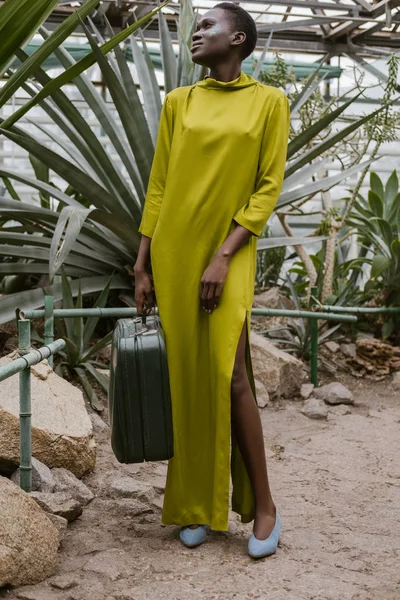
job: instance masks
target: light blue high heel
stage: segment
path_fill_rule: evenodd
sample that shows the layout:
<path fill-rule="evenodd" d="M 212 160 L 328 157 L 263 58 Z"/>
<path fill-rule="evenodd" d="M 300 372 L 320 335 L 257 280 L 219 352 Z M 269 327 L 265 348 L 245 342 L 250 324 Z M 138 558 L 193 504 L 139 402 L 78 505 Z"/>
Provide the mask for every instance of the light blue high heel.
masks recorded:
<path fill-rule="evenodd" d="M 248 545 L 248 554 L 253 558 L 259 558 L 267 556 L 275 553 L 277 548 L 280 536 L 280 529 L 281 521 L 278 512 L 276 512 L 276 520 L 275 525 L 269 537 L 263 540 L 259 540 L 255 536 L 253 532 L 250 538 Z"/>
<path fill-rule="evenodd" d="M 207 536 L 207 529 L 206 525 L 200 525 L 196 528 L 192 529 L 189 527 L 182 527 L 180 531 L 180 539 L 182 543 L 188 547 L 194 547 L 199 545 L 204 542 Z"/>

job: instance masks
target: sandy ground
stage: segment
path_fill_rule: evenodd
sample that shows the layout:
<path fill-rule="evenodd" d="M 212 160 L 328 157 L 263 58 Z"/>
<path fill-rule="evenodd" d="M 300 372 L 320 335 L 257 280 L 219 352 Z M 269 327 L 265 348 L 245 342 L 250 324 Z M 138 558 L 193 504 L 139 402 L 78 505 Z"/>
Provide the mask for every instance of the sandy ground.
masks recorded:
<path fill-rule="evenodd" d="M 157 496 L 156 504 L 138 515 L 136 502 L 127 498 L 111 499 L 108 482 L 118 476 L 127 476 L 153 483 L 160 491 L 164 485 L 166 465 L 162 463 L 139 465 L 121 465 L 115 460 L 110 447 L 108 430 L 96 430 L 98 457 L 96 471 L 83 480 L 97 494 L 78 520 L 70 525 L 60 548 L 58 573 L 42 584 L 0 591 L 0 598 L 35 600 L 197 600 L 265 599 L 272 600 L 400 600 L 400 395 L 387 382 L 373 383 L 348 378 L 346 382 L 354 392 L 356 402 L 351 414 L 341 416 L 332 412 L 326 421 L 312 420 L 300 413 L 302 402 L 284 402 L 261 411 L 271 485 L 282 520 L 281 542 L 276 555 L 255 562 L 247 554 L 247 541 L 251 531 L 251 524 L 241 526 L 236 515 L 231 512 L 229 532 L 211 532 L 203 545 L 191 551 L 179 542 L 177 526 L 160 526 L 161 493 Z M 71 589 L 57 589 L 55 585 L 72 585 Z"/>

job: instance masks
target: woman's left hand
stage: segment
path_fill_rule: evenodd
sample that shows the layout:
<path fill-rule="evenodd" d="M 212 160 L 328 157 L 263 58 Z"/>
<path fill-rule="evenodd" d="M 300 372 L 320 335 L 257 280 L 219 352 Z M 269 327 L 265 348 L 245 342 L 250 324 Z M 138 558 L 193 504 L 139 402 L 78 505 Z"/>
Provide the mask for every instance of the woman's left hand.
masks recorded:
<path fill-rule="evenodd" d="M 200 302 L 202 309 L 210 313 L 219 305 L 220 299 L 228 272 L 230 261 L 228 257 L 217 255 L 204 272 L 200 284 Z"/>

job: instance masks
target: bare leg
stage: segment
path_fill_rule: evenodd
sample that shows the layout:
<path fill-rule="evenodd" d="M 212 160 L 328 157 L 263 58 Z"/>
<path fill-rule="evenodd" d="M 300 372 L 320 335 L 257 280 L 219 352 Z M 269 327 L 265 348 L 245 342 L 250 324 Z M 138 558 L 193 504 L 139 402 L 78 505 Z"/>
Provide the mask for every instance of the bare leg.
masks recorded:
<path fill-rule="evenodd" d="M 268 478 L 262 427 L 259 412 L 248 378 L 245 360 L 246 338 L 246 321 L 241 332 L 236 355 L 231 388 L 231 407 L 233 431 L 249 476 L 255 498 L 256 512 L 253 530 L 255 536 L 259 539 L 266 539 L 270 534 L 275 524 L 276 509 L 272 499 Z"/>

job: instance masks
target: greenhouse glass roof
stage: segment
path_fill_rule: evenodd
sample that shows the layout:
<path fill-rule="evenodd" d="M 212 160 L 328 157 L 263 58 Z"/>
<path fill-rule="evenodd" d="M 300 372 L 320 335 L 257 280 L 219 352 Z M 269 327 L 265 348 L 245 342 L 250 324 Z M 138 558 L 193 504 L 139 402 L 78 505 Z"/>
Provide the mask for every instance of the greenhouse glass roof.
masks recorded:
<path fill-rule="evenodd" d="M 253 2 L 239 2 L 253 17 L 257 23 L 259 50 L 272 33 L 270 50 L 318 54 L 328 54 L 332 56 L 344 54 L 353 57 L 373 57 L 384 56 L 400 48 L 400 0 L 298 0 L 253 0 Z M 119 30 L 156 7 L 158 3 L 145 0 L 104 0 L 93 16 L 96 25 L 101 29 L 105 27 L 105 15 L 115 30 Z M 62 0 L 52 14 L 47 24 L 51 27 L 65 19 L 80 2 L 69 0 Z M 171 2 L 163 11 L 167 18 L 173 39 L 177 39 L 176 24 L 179 12 L 179 3 Z M 155 41 L 159 39 L 157 16 L 146 27 L 146 37 Z M 219 1 L 201 0 L 193 0 L 193 6 L 198 9 L 200 14 L 215 5 Z"/>

